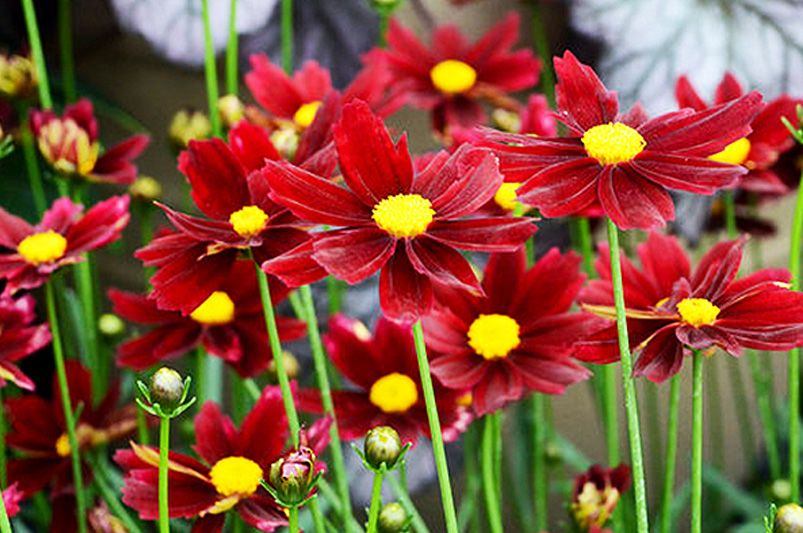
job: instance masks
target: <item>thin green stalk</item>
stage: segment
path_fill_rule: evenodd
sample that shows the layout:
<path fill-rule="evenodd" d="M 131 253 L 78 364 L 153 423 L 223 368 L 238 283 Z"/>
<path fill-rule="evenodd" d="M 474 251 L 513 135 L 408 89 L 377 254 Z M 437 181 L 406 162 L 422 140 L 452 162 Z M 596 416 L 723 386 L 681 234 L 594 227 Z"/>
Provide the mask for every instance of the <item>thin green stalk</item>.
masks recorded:
<path fill-rule="evenodd" d="M 343 292 L 343 283 L 333 276 L 329 276 L 326 278 L 327 286 L 328 308 L 329 317 L 339 312 L 342 306 Z"/>
<path fill-rule="evenodd" d="M 691 533 L 702 533 L 702 481 L 703 439 L 703 354 L 698 350 L 693 350 L 692 409 L 692 440 L 691 505 Z"/>
<path fill-rule="evenodd" d="M 159 460 L 158 481 L 158 497 L 159 519 L 159 529 L 160 533 L 169 533 L 170 529 L 169 523 L 168 504 L 168 460 L 170 429 L 170 417 L 162 416 L 160 422 Z"/>
<path fill-rule="evenodd" d="M 719 472 L 724 472 L 724 454 L 720 451 L 725 449 L 724 438 L 724 427 L 722 417 L 722 406 L 721 402 L 722 396 L 718 370 L 719 360 L 713 359 L 704 369 L 705 375 L 704 379 L 707 383 L 704 393 L 708 422 L 706 426 L 707 434 L 710 444 L 710 455 L 709 460 Z M 718 508 L 721 503 L 719 493 L 711 493 L 710 504 L 713 508 Z M 749 419 L 740 419 L 741 424 L 749 424 Z"/>
<path fill-rule="evenodd" d="M 628 430 L 631 458 L 631 467 L 635 497 L 636 508 L 637 532 L 642 533 L 647 533 L 649 529 L 643 459 L 636 390 L 632 372 L 632 364 L 625 312 L 624 294 L 622 277 L 618 229 L 611 219 L 607 219 L 607 230 L 611 261 L 611 271 L 616 313 L 617 329 L 621 360 L 625 407 L 628 424 Z"/>
<path fill-rule="evenodd" d="M 335 481 L 340 497 L 343 516 L 343 523 L 346 523 L 345 514 L 351 514 L 351 507 L 348 482 L 335 410 L 333 403 L 326 362 L 326 357 L 322 343 L 311 290 L 309 286 L 305 285 L 299 289 L 303 307 L 315 369 L 316 381 L 321 397 L 324 413 L 331 418 L 332 422 L 330 426 L 330 451 L 332 458 L 331 464 Z"/>
<path fill-rule="evenodd" d="M 533 12 L 532 15 L 532 28 L 534 44 L 538 55 L 542 62 L 541 85 L 542 92 L 547 98 L 550 104 L 554 107 L 555 101 L 555 78 L 552 68 L 552 57 L 545 24 L 544 24 L 539 0 L 535 0 L 531 3 Z"/>
<path fill-rule="evenodd" d="M 309 501 L 307 505 L 313 518 L 313 522 L 316 533 L 325 533 L 326 531 L 323 514 L 321 512 L 317 496 L 313 496 Z"/>
<path fill-rule="evenodd" d="M 680 376 L 676 375 L 671 379 L 667 423 L 667 434 L 665 452 L 663 487 L 660 521 L 660 533 L 671 533 L 672 515 L 672 504 L 673 500 L 678 436 L 678 417 L 680 393 Z"/>
<path fill-rule="evenodd" d="M 137 426 L 138 434 L 138 440 L 140 444 L 146 446 L 150 444 L 150 435 L 149 435 L 147 418 L 144 411 L 137 406 L 136 413 Z"/>
<path fill-rule="evenodd" d="M 413 324 L 412 329 L 425 404 L 431 434 L 434 458 L 439 482 L 443 510 L 447 533 L 457 533 L 458 529 L 455 508 L 440 422 L 436 404 L 433 385 L 428 362 L 422 326 L 420 320 Z"/>
<path fill-rule="evenodd" d="M 240 517 L 238 513 L 229 513 L 229 518 L 232 522 L 232 533 L 244 533 L 245 529 L 245 524 Z"/>
<path fill-rule="evenodd" d="M 727 234 L 730 239 L 735 238 L 738 234 L 735 207 L 735 196 L 733 190 L 725 190 L 723 193 L 725 224 Z"/>
<path fill-rule="evenodd" d="M 755 385 L 757 387 L 756 396 L 757 407 L 769 464 L 771 480 L 775 481 L 781 478 L 781 462 L 777 439 L 777 432 L 768 380 L 758 353 L 750 350 L 747 355 Z"/>
<path fill-rule="evenodd" d="M 45 286 L 48 319 L 51 331 L 53 352 L 60 392 L 62 408 L 64 412 L 64 419 L 69 443 L 76 503 L 76 515 L 79 533 L 86 533 L 86 506 L 81 464 L 79 444 L 76 433 L 76 423 L 69 390 L 69 385 L 67 380 L 60 327 L 57 315 L 54 290 L 52 283 L 48 282 Z"/>
<path fill-rule="evenodd" d="M 226 55 L 226 89 L 228 94 L 233 95 L 238 94 L 238 40 L 236 24 L 237 10 L 237 0 L 230 0 L 228 36 Z"/>
<path fill-rule="evenodd" d="M 293 48 L 294 44 L 293 25 L 293 0 L 281 0 L 281 43 L 282 65 L 286 73 L 290 74 L 293 70 Z"/>
<path fill-rule="evenodd" d="M 229 388 L 231 395 L 233 417 L 238 424 L 242 421 L 247 411 L 245 392 L 246 394 L 245 388 L 240 377 L 234 369 L 229 369 Z"/>
<path fill-rule="evenodd" d="M 379 471 L 374 473 L 371 496 L 367 527 L 367 533 L 376 533 L 377 531 L 378 520 L 380 509 L 382 505 L 382 498 L 381 494 L 384 475 L 384 470 Z"/>
<path fill-rule="evenodd" d="M 378 10 L 379 21 L 378 44 L 377 42 L 379 48 L 387 48 L 387 35 L 390 17 L 390 13 L 388 9 L 380 8 Z"/>
<path fill-rule="evenodd" d="M 0 533 L 12 533 L 11 525 L 10 522 L 4 499 L 0 493 Z"/>
<path fill-rule="evenodd" d="M 42 49 L 41 41 L 34 7 L 33 0 L 22 0 L 23 11 L 28 35 L 28 39 L 32 57 L 36 71 L 38 91 L 41 109 L 51 109 L 53 106 L 51 98 L 46 66 Z"/>
<path fill-rule="evenodd" d="M 504 531 L 503 527 L 494 469 L 494 462 L 495 458 L 493 453 L 494 443 L 496 439 L 496 427 L 495 418 L 497 413 L 485 415 L 481 460 L 481 465 L 483 484 L 483 490 L 490 531 L 493 533 L 501 533 Z"/>
<path fill-rule="evenodd" d="M 547 421 L 544 408 L 545 400 L 543 395 L 536 392 L 532 398 L 533 430 L 533 474 L 534 508 L 535 529 L 539 531 L 546 530 L 548 525 L 548 488 L 546 455 Z"/>
<path fill-rule="evenodd" d="M 93 471 L 93 481 L 99 492 L 102 498 L 106 503 L 111 511 L 123 524 L 128 532 L 133 533 L 139 533 L 142 531 L 137 522 L 131 517 L 126 508 L 121 502 L 120 497 L 116 492 L 108 478 L 106 470 L 93 455 L 88 455 L 88 459 Z"/>
<path fill-rule="evenodd" d="M 72 16 L 72 11 L 71 0 L 59 0 L 58 9 L 58 31 L 61 65 L 62 81 L 65 99 L 67 103 L 75 101 L 77 96 L 75 72 L 73 53 Z"/>
<path fill-rule="evenodd" d="M 648 380 L 642 380 L 642 396 L 644 400 L 648 441 L 648 445 L 650 450 L 649 457 L 649 477 L 653 479 L 660 479 L 662 472 L 662 439 L 661 430 L 663 419 L 660 414 L 659 406 L 658 389 L 657 385 Z"/>
<path fill-rule="evenodd" d="M 195 370 L 195 375 L 193 375 L 193 380 L 195 387 L 197 409 L 200 411 L 207 399 L 207 384 L 206 373 L 207 367 L 206 362 L 206 358 L 209 357 L 203 347 L 199 345 L 195 350 L 194 356 Z"/>
<path fill-rule="evenodd" d="M 41 215 L 47 209 L 47 202 L 43 184 L 42 176 L 37 155 L 37 151 L 35 140 L 28 124 L 27 111 L 22 107 L 19 113 L 20 127 L 20 138 L 30 186 L 35 207 L 38 214 Z"/>
<path fill-rule="evenodd" d="M 473 532 L 479 529 L 479 514 L 478 495 L 481 483 L 477 462 L 479 456 L 480 434 L 481 429 L 478 424 L 472 424 L 465 433 L 463 439 L 463 452 L 464 460 L 463 473 L 464 483 L 458 515 L 460 531 L 464 531 L 470 525 Z"/>
<path fill-rule="evenodd" d="M 788 353 L 788 373 L 789 449 L 789 477 L 791 488 L 791 501 L 796 502 L 800 497 L 800 387 L 800 348 L 795 348 Z M 798 189 L 790 243 L 789 269 L 791 273 L 791 290 L 800 290 L 801 241 L 803 237 L 803 173 L 801 173 L 801 185 Z"/>
<path fill-rule="evenodd" d="M 202 12 L 204 27 L 205 53 L 205 74 L 208 104 L 209 116 L 212 128 L 212 135 L 219 138 L 222 134 L 220 115 L 218 111 L 218 102 L 219 98 L 218 85 L 214 48 L 212 40 L 210 17 L 208 4 L 210 0 L 202 0 Z"/>
<path fill-rule="evenodd" d="M 298 507 L 293 506 L 288 509 L 288 527 L 289 533 L 299 533 L 299 528 L 298 517 L 299 511 Z"/>
<path fill-rule="evenodd" d="M 494 438 L 493 445 L 493 454 L 494 476 L 497 499 L 500 503 L 503 501 L 502 455 L 502 440 L 503 418 L 503 410 L 495 412 L 493 434 Z"/>
<path fill-rule="evenodd" d="M 89 352 L 87 355 L 93 375 L 93 399 L 97 404 L 105 395 L 108 379 L 105 369 L 106 365 L 102 364 L 99 352 L 98 335 L 98 327 L 96 315 L 94 285 L 93 281 L 91 257 L 86 253 L 83 261 L 75 265 L 76 277 L 83 315 L 86 339 Z"/>
<path fill-rule="evenodd" d="M 222 403 L 223 395 L 224 362 L 221 358 L 213 356 L 206 356 L 205 363 L 206 399 L 220 404 Z"/>
<path fill-rule="evenodd" d="M 396 497 L 407 512 L 411 519 L 413 529 L 419 533 L 429 533 L 429 529 L 420 514 L 417 510 L 402 482 L 394 476 L 390 475 L 385 478 L 389 481 L 396 495 Z"/>

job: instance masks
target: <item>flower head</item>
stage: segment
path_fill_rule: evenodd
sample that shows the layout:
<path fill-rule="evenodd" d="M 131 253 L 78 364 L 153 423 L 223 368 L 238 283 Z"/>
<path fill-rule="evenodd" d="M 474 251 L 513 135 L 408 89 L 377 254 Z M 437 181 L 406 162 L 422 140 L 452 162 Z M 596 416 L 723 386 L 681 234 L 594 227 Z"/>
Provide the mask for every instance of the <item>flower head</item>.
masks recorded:
<path fill-rule="evenodd" d="M 297 449 L 292 449 L 271 464 L 268 478 L 270 486 L 275 492 L 278 501 L 288 505 L 299 505 L 306 500 L 314 489 L 317 456 L 314 451 L 304 443 L 300 443 Z"/>
<path fill-rule="evenodd" d="M 0 54 L 0 95 L 10 99 L 24 99 L 30 97 L 35 93 L 37 86 L 36 70 L 31 58 L 25 56 Z"/>
<path fill-rule="evenodd" d="M 570 506 L 570 511 L 575 522 L 581 532 L 590 532 L 597 531 L 604 526 L 612 515 L 623 493 L 631 486 L 630 467 L 624 464 L 614 468 L 607 469 L 598 465 L 594 465 L 575 479 L 572 502 Z"/>
<path fill-rule="evenodd" d="M 35 320 L 35 302 L 32 296 L 26 295 L 16 299 L 6 296 L 0 296 L 0 386 L 4 386 L 8 380 L 27 390 L 34 391 L 34 384 L 17 366 L 18 361 L 49 344 L 51 339 L 49 328 L 46 324 L 35 325 L 31 323 Z"/>

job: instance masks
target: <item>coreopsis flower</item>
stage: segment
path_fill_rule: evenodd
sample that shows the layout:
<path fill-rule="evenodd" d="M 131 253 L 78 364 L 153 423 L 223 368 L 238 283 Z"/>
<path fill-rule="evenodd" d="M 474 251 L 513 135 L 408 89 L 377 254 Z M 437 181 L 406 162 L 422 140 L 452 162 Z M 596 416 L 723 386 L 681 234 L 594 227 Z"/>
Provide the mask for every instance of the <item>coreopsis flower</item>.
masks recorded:
<path fill-rule="evenodd" d="M 784 269 L 763 269 L 737 280 L 737 275 L 743 252 L 744 239 L 722 242 L 711 248 L 693 271 L 680 245 L 674 238 L 652 233 L 638 251 L 641 262 L 641 271 L 623 257 L 624 296 L 630 341 L 636 359 L 633 370 L 635 376 L 642 375 L 655 382 L 662 382 L 677 373 L 690 349 L 701 350 L 716 346 L 734 356 L 739 356 L 745 348 L 761 350 L 785 351 L 803 344 L 803 293 L 789 290 L 790 273 Z M 615 314 L 607 250 L 604 246 L 597 267 L 600 279 L 592 281 L 581 297 L 584 308 L 596 314 L 614 320 Z M 615 323 L 610 324 L 578 343 L 577 358 L 595 363 L 609 363 L 618 360 L 618 348 Z"/>
<path fill-rule="evenodd" d="M 732 142 L 721 151 L 710 156 L 713 160 L 743 166 L 747 169 L 747 173 L 742 176 L 739 182 L 739 188 L 751 192 L 767 194 L 783 194 L 789 190 L 783 178 L 777 175 L 775 165 L 781 155 L 795 145 L 795 141 L 788 130 L 781 121 L 782 116 L 791 120 L 796 116 L 794 108 L 802 102 L 784 94 L 769 102 L 753 120 L 751 124 L 752 132 L 747 135 Z M 676 82 L 676 95 L 679 106 L 692 108 L 701 111 L 710 107 L 698 94 L 686 76 L 681 76 Z M 719 105 L 737 99 L 746 93 L 734 75 L 726 72 L 716 91 L 712 105 Z M 799 181 L 799 173 L 792 178 Z"/>
<path fill-rule="evenodd" d="M 14 54 L 10 55 L 4 54 L 0 54 L 0 95 L 6 98 L 16 100 L 25 99 L 35 94 L 37 87 L 36 71 L 32 60 L 30 57 Z"/>
<path fill-rule="evenodd" d="M 137 176 L 137 168 L 132 162 L 146 147 L 149 142 L 148 136 L 140 134 L 135 135 L 104 151 L 101 156 L 97 122 L 94 116 L 91 101 L 83 99 L 66 107 L 61 117 L 49 110 L 39 111 L 33 110 L 30 117 L 31 127 L 36 138 L 40 152 L 50 166 L 57 172 L 66 177 L 77 177 L 91 181 L 127 185 L 133 183 Z"/>
<path fill-rule="evenodd" d="M 51 337 L 47 324 L 32 325 L 35 318 L 35 302 L 32 296 L 26 295 L 16 299 L 6 296 L 0 296 L 0 387 L 5 385 L 7 381 L 11 381 L 21 388 L 31 391 L 35 388 L 34 383 L 17 366 L 18 361 L 49 344 Z"/>
<path fill-rule="evenodd" d="M 612 515 L 622 495 L 631 485 L 630 467 L 623 464 L 615 468 L 606 468 L 595 464 L 582 474 L 575 478 L 570 512 L 580 532 L 587 533 L 601 530 Z"/>
<path fill-rule="evenodd" d="M 168 510 L 170 518 L 197 518 L 194 527 L 197 531 L 222 532 L 227 512 L 233 509 L 249 525 L 261 531 L 272 531 L 287 524 L 287 518 L 283 510 L 260 484 L 260 480 L 268 477 L 271 465 L 282 456 L 288 434 L 288 427 L 280 392 L 277 387 L 267 387 L 238 430 L 229 417 L 222 414 L 218 405 L 207 401 L 195 419 L 196 444 L 193 448 L 201 460 L 176 452 L 170 452 L 168 470 Z M 156 520 L 158 516 L 158 449 L 131 443 L 131 450 L 118 450 L 113 458 L 125 470 L 125 485 L 123 489 L 123 502 L 137 511 L 143 520 Z M 309 429 L 310 448 L 319 453 L 325 447 L 330 419 L 321 419 Z"/>
<path fill-rule="evenodd" d="M 760 93 L 752 92 L 737 99 L 702 111 L 686 109 L 648 119 L 640 106 L 636 105 L 628 113 L 620 114 L 616 93 L 607 90 L 590 67 L 579 62 L 569 51 L 562 57 L 554 60 L 558 81 L 556 89 L 559 118 L 569 129 L 568 137 L 542 137 L 486 131 L 486 140 L 500 157 L 500 167 L 507 181 L 524 183 L 518 190 L 519 201 L 538 208 L 546 217 L 560 217 L 598 208 L 622 229 L 660 227 L 674 218 L 674 206 L 666 188 L 711 195 L 719 189 L 734 186 L 746 168 L 709 159 L 728 145 L 750 133 L 750 124 L 762 106 Z"/>
<path fill-rule="evenodd" d="M 394 320 L 415 320 L 431 308 L 433 281 L 480 293 L 481 288 L 470 265 L 457 249 L 484 251 L 511 251 L 522 244 L 537 228 L 526 218 L 478 216 L 470 219 L 462 218 L 473 214 L 492 197 L 503 181 L 494 157 L 488 150 L 466 146 L 454 154 L 438 153 L 424 170 L 415 173 L 405 136 L 394 144 L 384 124 L 363 102 L 356 101 L 346 105 L 333 134 L 344 179 L 350 190 L 319 176 L 285 163 L 268 161 L 262 173 L 269 185 L 271 198 L 287 207 L 300 218 L 316 223 L 337 226 L 334 230 L 317 233 L 311 245 L 312 256 L 329 274 L 353 284 L 362 281 L 380 269 L 380 302 L 383 312 Z M 310 282 L 294 261 L 263 262 L 263 268 L 292 286 Z"/>
<path fill-rule="evenodd" d="M 377 426 L 390 426 L 398 432 L 402 441 L 415 444 L 421 435 L 429 437 L 429 427 L 412 334 L 409 325 L 398 324 L 380 315 L 373 334 L 360 321 L 337 314 L 330 319 L 329 328 L 323 340 L 331 360 L 340 373 L 354 385 L 354 389 L 333 391 L 332 393 L 338 427 L 344 440 L 362 439 L 368 431 Z M 455 440 L 467 427 L 473 417 L 462 401 L 465 392 L 447 389 L 436 379 L 433 383 L 443 436 L 447 442 Z M 316 413 L 323 412 L 318 390 L 301 390 L 298 395 L 300 410 Z"/>
<path fill-rule="evenodd" d="M 46 399 L 32 394 L 5 400 L 11 427 L 7 437 L 8 446 L 20 454 L 19 458 L 11 459 L 8 464 L 8 476 L 9 482 L 18 484 L 20 490 L 28 497 L 49 485 L 54 496 L 71 489 L 72 479 L 70 448 L 65 426 L 58 382 L 54 375 L 52 398 Z M 75 360 L 69 360 L 65 363 L 72 408 L 80 407 L 76 422 L 76 433 L 82 454 L 89 453 L 92 449 L 131 435 L 136 429 L 135 407 L 131 404 L 118 409 L 119 389 L 115 383 L 104 398 L 97 404 L 93 403 L 91 373 Z"/>
<path fill-rule="evenodd" d="M 83 253 L 100 248 L 118 239 L 130 218 L 128 210 L 129 196 L 114 196 L 95 205 L 85 212 L 82 205 L 74 203 L 67 197 L 57 199 L 44 214 L 40 223 L 34 226 L 0 208 L 0 278 L 7 281 L 4 294 L 11 295 L 22 289 L 33 289 L 45 283 L 53 272 L 63 266 L 83 261 Z"/>
<path fill-rule="evenodd" d="M 595 320 L 591 315 L 569 311 L 586 277 L 579 272 L 580 258 L 572 253 L 563 255 L 554 247 L 529 270 L 525 265 L 525 251 L 492 255 L 486 267 L 483 280 L 484 296 L 477 296 L 446 289 L 436 291 L 437 303 L 431 315 L 424 320 L 425 335 L 432 359 L 431 372 L 447 387 L 471 391 L 474 410 L 479 415 L 493 412 L 533 391 L 551 394 L 562 394 L 567 386 L 587 378 L 591 373 L 571 359 L 572 345 L 576 338 L 589 332 Z"/>
<path fill-rule="evenodd" d="M 434 129 L 440 133 L 452 127 L 471 127 L 485 122 L 485 114 L 479 102 L 486 101 L 494 105 L 514 109 L 519 107 L 507 94 L 532 87 L 537 83 L 541 65 L 529 49 L 511 50 L 519 36 L 519 15 L 512 12 L 475 43 L 471 44 L 454 25 L 443 25 L 434 30 L 431 48 L 427 48 L 411 31 L 392 18 L 387 36 L 389 47 L 385 52 L 393 77 L 392 83 L 397 84 L 409 93 L 410 102 L 417 107 L 430 110 Z"/>
<path fill-rule="evenodd" d="M 115 290 L 109 291 L 109 297 L 114 305 L 114 312 L 125 319 L 147 326 L 149 330 L 125 342 L 118 347 L 117 365 L 140 371 L 149 368 L 161 361 L 176 358 L 201 345 L 207 352 L 222 359 L 244 377 L 254 376 L 266 370 L 271 358 L 255 270 L 252 261 L 236 261 L 224 283 L 186 317 L 177 311 L 161 310 L 147 296 Z M 302 321 L 277 315 L 277 324 L 282 341 L 294 340 L 304 335 L 306 326 Z M 288 289 L 275 279 L 269 285 L 272 302 L 276 305 L 288 295 Z"/>

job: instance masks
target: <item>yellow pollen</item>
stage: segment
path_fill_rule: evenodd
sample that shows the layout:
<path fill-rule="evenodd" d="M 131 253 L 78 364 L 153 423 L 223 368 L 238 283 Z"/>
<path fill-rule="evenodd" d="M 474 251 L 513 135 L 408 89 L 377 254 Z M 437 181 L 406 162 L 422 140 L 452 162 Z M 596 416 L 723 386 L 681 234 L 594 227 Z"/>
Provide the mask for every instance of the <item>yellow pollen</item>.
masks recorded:
<path fill-rule="evenodd" d="M 315 101 L 307 103 L 300 106 L 293 116 L 294 121 L 300 128 L 305 128 L 311 125 L 315 118 L 318 110 L 321 105 L 321 101 Z"/>
<path fill-rule="evenodd" d="M 435 213 L 429 200 L 417 194 L 399 194 L 385 198 L 373 207 L 372 218 L 381 229 L 398 238 L 404 238 L 415 237 L 424 233 L 433 219 Z"/>
<path fill-rule="evenodd" d="M 729 144 L 721 151 L 708 157 L 710 160 L 722 163 L 726 163 L 736 165 L 743 165 L 746 161 L 751 149 L 751 143 L 745 136 Z"/>
<path fill-rule="evenodd" d="M 404 413 L 418 402 L 418 393 L 416 384 L 409 376 L 395 372 L 386 375 L 375 381 L 370 390 L 369 395 L 370 401 L 386 413 Z"/>
<path fill-rule="evenodd" d="M 685 298 L 677 304 L 677 309 L 683 321 L 688 324 L 696 328 L 705 325 L 710 325 L 714 323 L 720 311 L 718 307 L 708 300 L 703 298 Z"/>
<path fill-rule="evenodd" d="M 70 455 L 71 449 L 67 433 L 63 433 L 56 441 L 55 447 L 57 454 L 61 457 L 66 457 Z"/>
<path fill-rule="evenodd" d="M 26 237 L 20 242 L 17 248 L 18 253 L 29 263 L 37 266 L 41 264 L 53 262 L 63 257 L 67 248 L 67 241 L 65 237 L 58 233 L 52 230 L 33 234 Z"/>
<path fill-rule="evenodd" d="M 209 474 L 211 481 L 218 493 L 224 496 L 240 495 L 247 496 L 253 495 L 258 489 L 263 472 L 260 466 L 254 461 L 244 457 L 236 456 L 230 456 L 216 461 Z"/>
<path fill-rule="evenodd" d="M 468 331 L 468 343 L 477 354 L 488 360 L 505 357 L 520 344 L 520 328 L 518 323 L 512 318 L 506 315 L 496 314 L 481 314 L 472 323 Z"/>
<path fill-rule="evenodd" d="M 449 59 L 440 62 L 433 67 L 430 71 L 430 77 L 433 84 L 439 91 L 448 95 L 452 95 L 464 93 L 468 91 L 475 85 L 477 77 L 476 70 L 466 63 L 458 60 Z"/>
<path fill-rule="evenodd" d="M 457 398 L 456 402 L 458 406 L 465 407 L 470 407 L 473 403 L 473 395 L 470 391 L 463 394 Z"/>
<path fill-rule="evenodd" d="M 517 196 L 516 191 L 521 184 L 516 182 L 506 182 L 501 185 L 494 196 L 494 200 L 499 206 L 508 211 L 512 211 L 520 204 L 515 200 Z"/>
<path fill-rule="evenodd" d="M 190 317 L 197 322 L 205 325 L 212 326 L 224 325 L 231 322 L 234 318 L 235 310 L 235 306 L 228 294 L 222 291 L 215 291 L 200 305 L 190 314 Z"/>
<path fill-rule="evenodd" d="M 658 308 L 662 307 L 665 304 L 669 301 L 669 297 L 665 297 L 656 302 L 653 307 Z"/>
<path fill-rule="evenodd" d="M 613 165 L 631 160 L 639 154 L 646 147 L 646 142 L 639 132 L 633 128 L 622 123 L 616 122 L 594 126 L 587 130 L 582 137 L 581 140 L 589 156 L 597 160 L 602 165 Z"/>
<path fill-rule="evenodd" d="M 259 234 L 264 228 L 269 218 L 267 214 L 258 207 L 253 205 L 244 207 L 232 213 L 229 218 L 229 222 L 232 224 L 234 231 L 244 238 L 250 238 Z"/>

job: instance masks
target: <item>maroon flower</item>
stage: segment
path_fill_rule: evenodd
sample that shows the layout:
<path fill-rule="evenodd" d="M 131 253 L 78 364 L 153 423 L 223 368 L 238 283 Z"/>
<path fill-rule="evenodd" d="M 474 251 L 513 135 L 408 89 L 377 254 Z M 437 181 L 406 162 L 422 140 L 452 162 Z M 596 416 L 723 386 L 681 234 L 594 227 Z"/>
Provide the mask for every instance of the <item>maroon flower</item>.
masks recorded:
<path fill-rule="evenodd" d="M 595 464 L 585 472 L 575 478 L 571 505 L 570 510 L 576 525 L 582 533 L 589 533 L 600 532 L 614 512 L 622 494 L 629 489 L 631 482 L 630 467 L 623 464 L 615 468 L 606 468 Z"/>
<path fill-rule="evenodd" d="M 51 342 L 51 336 L 47 324 L 31 325 L 35 318 L 35 302 L 32 296 L 26 295 L 15 300 L 6 296 L 0 296 L 0 386 L 4 386 L 8 380 L 22 388 L 31 391 L 35 388 L 34 384 L 19 368 L 16 363 L 21 359 L 42 348 Z"/>

